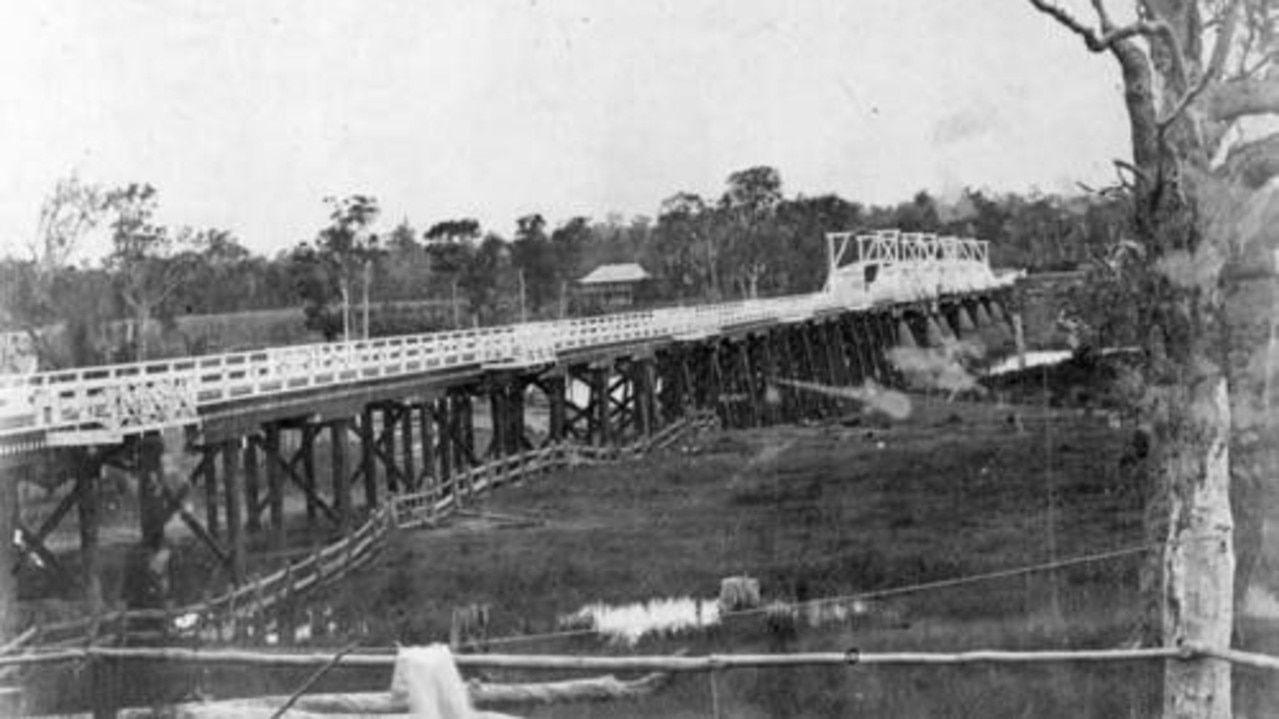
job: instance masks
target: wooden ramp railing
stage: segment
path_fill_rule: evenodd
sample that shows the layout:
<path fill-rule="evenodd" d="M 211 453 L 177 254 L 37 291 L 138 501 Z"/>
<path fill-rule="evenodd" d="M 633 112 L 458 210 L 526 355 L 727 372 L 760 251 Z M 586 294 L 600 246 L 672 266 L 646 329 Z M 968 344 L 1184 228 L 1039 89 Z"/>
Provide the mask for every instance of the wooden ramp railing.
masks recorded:
<path fill-rule="evenodd" d="M 275 634 L 275 642 L 283 642 L 286 629 L 277 615 L 282 609 L 294 607 L 302 594 L 345 577 L 369 563 L 385 544 L 391 532 L 435 524 L 492 489 L 560 469 L 589 464 L 634 459 L 657 449 L 668 447 L 691 433 L 717 424 L 714 413 L 698 412 L 675 422 L 660 431 L 624 447 L 598 447 L 560 443 L 496 459 L 456 475 L 419 493 L 395 495 L 377 509 L 352 533 L 303 558 L 216 597 L 177 608 L 123 610 L 87 618 L 38 626 L 38 634 L 27 643 L 47 648 L 68 647 L 116 640 L 157 641 L 196 639 L 204 641 L 263 640 Z"/>

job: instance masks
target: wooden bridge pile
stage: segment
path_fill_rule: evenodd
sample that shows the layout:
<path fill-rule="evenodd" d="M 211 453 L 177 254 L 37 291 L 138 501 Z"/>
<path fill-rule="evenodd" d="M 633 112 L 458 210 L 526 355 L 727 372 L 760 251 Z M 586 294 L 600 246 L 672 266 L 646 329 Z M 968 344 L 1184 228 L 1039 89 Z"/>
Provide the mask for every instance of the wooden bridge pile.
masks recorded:
<path fill-rule="evenodd" d="M 279 570 L 241 585 L 217 597 L 173 608 L 121 610 L 75 620 L 34 626 L 22 643 L 48 649 L 91 644 L 122 645 L 127 643 L 253 641 L 257 643 L 295 644 L 297 626 L 307 626 L 298 605 L 307 592 L 344 578 L 373 560 L 392 532 L 437 524 L 495 488 L 576 466 L 635 459 L 655 450 L 667 448 L 694 433 L 717 424 L 714 413 L 702 412 L 685 417 L 656 433 L 621 447 L 599 447 L 563 442 L 502 457 L 469 469 L 423 491 L 392 495 L 351 533 L 296 562 L 289 561 Z"/>

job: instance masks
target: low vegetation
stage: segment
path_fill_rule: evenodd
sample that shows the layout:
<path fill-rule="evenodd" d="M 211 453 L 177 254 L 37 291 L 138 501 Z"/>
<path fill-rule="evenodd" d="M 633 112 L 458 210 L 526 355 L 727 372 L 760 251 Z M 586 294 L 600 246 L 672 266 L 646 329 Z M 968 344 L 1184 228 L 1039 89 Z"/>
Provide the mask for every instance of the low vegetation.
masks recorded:
<path fill-rule="evenodd" d="M 889 591 L 867 600 L 866 612 L 818 627 L 781 625 L 757 612 L 728 618 L 718 629 L 640 641 L 634 652 L 860 650 L 1085 647 L 1117 647 L 1132 636 L 1140 555 L 935 589 L 892 590 L 1139 544 L 1142 492 L 1122 459 L 1130 450 L 1127 432 L 1113 429 L 1100 417 L 982 404 L 965 405 L 917 398 L 911 419 L 892 424 L 856 414 L 830 425 L 711 434 L 686 451 L 673 451 L 642 464 L 583 469 L 498 492 L 472 517 L 448 526 L 398 535 L 376 567 L 318 600 L 345 612 L 368 606 L 372 644 L 445 641 L 454 606 L 490 604 L 492 652 L 621 652 L 615 643 L 592 636 L 535 638 L 559 630 L 558 618 L 592 602 L 623 603 L 673 596 L 714 596 L 724 576 L 743 574 L 759 578 L 765 603 Z M 1085 716 L 1145 715 L 1158 667 L 1124 665 L 1088 669 L 1066 667 L 739 672 L 720 677 L 720 701 L 736 716 Z M 706 678 L 691 678 L 650 701 L 608 709 L 611 716 L 705 716 L 709 699 Z"/>

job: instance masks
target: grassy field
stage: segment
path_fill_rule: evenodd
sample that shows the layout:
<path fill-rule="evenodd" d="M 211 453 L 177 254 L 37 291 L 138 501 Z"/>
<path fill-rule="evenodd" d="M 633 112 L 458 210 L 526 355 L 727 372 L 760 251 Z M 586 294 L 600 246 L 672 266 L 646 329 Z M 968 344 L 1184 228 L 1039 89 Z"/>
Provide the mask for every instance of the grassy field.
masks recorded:
<path fill-rule="evenodd" d="M 369 616 L 371 644 L 444 641 L 453 607 L 478 601 L 492 605 L 491 638 L 555 632 L 558 618 L 590 602 L 620 603 L 679 596 L 714 597 L 724 576 L 744 574 L 759 578 L 765 600 L 794 601 L 896 588 L 1050 561 L 1139 543 L 1141 492 L 1120 470 L 1126 435 L 1097 419 L 1033 410 L 1011 423 L 1009 409 L 918 400 L 911 420 L 891 426 L 860 415 L 835 425 L 714 433 L 691 451 L 667 453 L 640 464 L 581 469 L 499 492 L 480 509 L 489 513 L 527 517 L 533 521 L 509 524 L 472 519 L 397 536 L 376 566 L 317 600 L 346 614 L 359 607 Z M 492 651 L 579 652 L 761 651 L 1022 648 L 1117 646 L 1132 636 L 1138 557 L 929 590 L 909 591 L 871 602 L 868 613 L 842 622 L 780 630 L 761 615 L 736 616 L 712 631 L 648 640 L 628 650 L 594 637 L 512 639 Z M 1157 681 L 1157 665 L 1116 665 L 1088 669 L 1065 667 L 736 672 L 719 678 L 720 707 L 732 716 L 1145 716 Z M 646 701 L 609 707 L 557 708 L 553 716 L 706 716 L 711 698 L 706 678 L 689 678 Z"/>
<path fill-rule="evenodd" d="M 1135 636 L 1139 555 L 933 588 L 918 586 L 1140 545 L 1142 496 L 1128 429 L 1115 429 L 1102 417 L 1037 405 L 956 404 L 914 396 L 911 417 L 897 423 L 857 413 L 827 424 L 709 433 L 686 445 L 634 463 L 580 468 L 501 490 L 442 526 L 397 534 L 373 566 L 309 599 L 312 610 L 331 610 L 343 629 L 320 644 L 337 647 L 358 636 L 368 647 L 445 641 L 453 608 L 477 602 L 491 605 L 490 652 L 607 653 L 861 651 L 1117 647 Z M 730 672 L 717 678 L 716 693 L 723 716 L 1079 717 L 1152 716 L 1162 669 L 1154 663 L 1085 666 L 804 669 Z M 790 626 L 757 613 L 731 617 L 713 629 L 644 640 L 629 648 L 591 634 L 539 638 L 561 631 L 560 618 L 592 602 L 619 604 L 669 597 L 715 598 L 722 577 L 743 574 L 760 579 L 764 601 L 803 601 L 884 591 L 858 614 L 838 621 Z M 135 695 L 174 700 L 183 696 L 288 693 L 304 679 L 304 672 L 209 671 L 147 679 Z M 709 717 L 713 700 L 707 676 L 682 677 L 645 701 L 559 707 L 532 716 Z M 1237 716 L 1271 717 L 1279 699 L 1273 677 L 1237 670 Z M 316 690 L 383 690 L 389 679 L 383 672 L 341 670 L 326 678 Z M 1278 612 L 1248 619 L 1248 648 L 1279 653 Z M 545 681 L 546 674 L 496 673 L 486 677 L 498 681 Z M 1008 396 L 1032 399 L 1041 383 L 1005 386 Z M 1278 558 L 1273 547 L 1258 573 L 1267 581 Z M 299 530 L 297 544 L 321 541 Z"/>

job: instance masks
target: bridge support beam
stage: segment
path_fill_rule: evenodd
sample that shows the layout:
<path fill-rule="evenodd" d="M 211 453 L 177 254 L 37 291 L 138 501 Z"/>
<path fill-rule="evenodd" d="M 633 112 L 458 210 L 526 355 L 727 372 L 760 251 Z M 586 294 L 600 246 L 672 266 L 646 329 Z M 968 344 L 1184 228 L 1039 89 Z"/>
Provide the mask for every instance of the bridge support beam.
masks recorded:
<path fill-rule="evenodd" d="M 475 448 L 474 414 L 469 390 L 465 388 L 452 388 L 437 403 L 438 440 L 437 447 L 441 459 L 440 480 L 445 481 L 451 476 L 480 463 Z"/>
<path fill-rule="evenodd" d="M 532 446 L 527 437 L 524 394 L 528 385 L 517 373 L 504 373 L 482 387 L 482 391 L 489 393 L 492 434 L 488 450 L 485 454 L 491 457 L 498 457 L 514 455 Z"/>
<path fill-rule="evenodd" d="M 917 348 L 918 344 L 915 338 L 915 333 L 910 324 L 904 316 L 898 322 L 895 346 L 909 348 Z"/>
<path fill-rule="evenodd" d="M 330 451 L 330 467 L 334 504 L 339 532 L 345 535 L 350 529 L 353 523 L 353 507 L 350 484 L 351 480 L 347 463 L 347 443 L 352 421 L 346 418 L 336 418 L 329 423 Z"/>
<path fill-rule="evenodd" d="M 386 491 L 390 494 L 398 494 L 401 490 L 403 484 L 399 466 L 397 462 L 397 434 L 400 404 L 393 402 L 384 402 L 379 406 L 380 420 L 377 430 L 378 439 L 375 445 L 377 453 L 382 462 L 382 472 L 386 482 Z"/>
<path fill-rule="evenodd" d="M 640 399 L 639 411 L 640 425 L 640 430 L 645 437 L 651 437 L 661 425 L 657 392 L 656 367 L 656 358 L 649 354 L 636 362 L 636 380 L 637 394 Z"/>
<path fill-rule="evenodd" d="M 990 315 L 986 308 L 986 302 L 980 298 L 972 302 L 973 310 L 973 316 L 975 324 L 979 329 L 984 329 L 990 326 L 992 322 Z"/>
<path fill-rule="evenodd" d="M 569 382 L 565 372 L 557 370 L 541 379 L 540 386 L 547 399 L 548 405 L 548 441 L 552 443 L 562 442 L 566 439 L 567 423 L 567 399 L 566 395 Z"/>
<path fill-rule="evenodd" d="M 838 320 L 824 321 L 819 327 L 821 339 L 826 351 L 827 362 L 830 374 L 831 384 L 838 387 L 845 387 L 849 385 L 851 372 L 846 354 L 847 346 L 843 343 Z"/>
<path fill-rule="evenodd" d="M 263 506 L 261 499 L 261 488 L 260 467 L 257 443 L 254 436 L 251 435 L 245 438 L 243 450 L 244 490 L 245 528 L 250 533 L 259 533 L 261 529 L 261 513 Z"/>
<path fill-rule="evenodd" d="M 590 405 L 594 415 L 594 421 L 591 433 L 592 443 L 596 446 L 607 446 L 612 440 L 612 423 L 610 378 L 612 366 L 612 362 L 603 362 L 591 369 L 591 394 Z"/>
<path fill-rule="evenodd" d="M 968 304 L 963 302 L 954 304 L 955 312 L 955 319 L 953 329 L 956 337 L 961 337 L 972 334 L 976 329 L 975 321 L 971 315 L 971 310 Z"/>
<path fill-rule="evenodd" d="M 416 472 L 415 443 L 413 427 L 415 410 L 411 403 L 406 403 L 400 416 L 401 448 L 401 458 L 403 469 L 403 476 L 405 484 L 405 491 L 411 492 L 418 490 L 418 476 Z"/>
<path fill-rule="evenodd" d="M 190 478 L 191 487 L 202 484 L 204 489 L 206 528 L 210 535 L 216 539 L 220 534 L 219 525 L 219 486 L 217 480 L 215 463 L 220 450 L 216 447 L 205 447 L 199 449 L 201 458 Z"/>
<path fill-rule="evenodd" d="M 773 376 L 783 380 L 792 381 L 799 379 L 791 355 L 787 332 L 770 332 L 767 340 L 772 367 Z M 800 417 L 801 404 L 805 391 L 790 384 L 780 384 L 777 389 L 778 399 L 778 421 L 788 423 L 796 421 Z"/>
<path fill-rule="evenodd" d="M 942 346 L 946 340 L 946 336 L 941 324 L 939 323 L 936 315 L 931 313 L 924 315 L 924 320 L 926 327 L 926 339 L 925 343 L 927 347 L 933 348 Z"/>
<path fill-rule="evenodd" d="M 469 392 L 459 392 L 458 397 L 458 411 L 454 414 L 457 421 L 461 455 L 465 470 L 483 463 L 479 457 L 476 441 L 474 401 L 474 396 Z"/>
<path fill-rule="evenodd" d="M 222 444 L 222 452 L 226 529 L 227 540 L 229 548 L 231 582 L 237 586 L 243 583 L 246 575 L 247 547 L 246 549 L 244 513 L 241 501 L 243 495 L 243 479 L 240 465 L 247 460 L 252 443 L 233 440 Z M 214 474 L 205 475 L 210 483 L 215 482 Z M 242 449 L 242 444 L 247 446 Z"/>
<path fill-rule="evenodd" d="M 418 492 L 433 484 L 440 475 L 436 462 L 436 449 L 435 442 L 440 433 L 435 431 L 435 401 L 430 399 L 421 399 L 412 407 L 417 414 L 417 426 L 422 445 L 422 470 L 418 475 L 414 486 Z"/>
<path fill-rule="evenodd" d="M 533 448 L 528 438 L 526 418 L 526 405 L 525 400 L 527 385 L 521 378 L 515 377 L 509 388 L 509 413 L 510 431 L 508 435 L 511 443 L 508 448 L 508 454 L 514 454 Z"/>
<path fill-rule="evenodd" d="M 439 466 L 436 481 L 437 485 L 448 485 L 453 474 L 454 460 L 454 443 L 452 439 L 452 425 L 451 398 L 447 395 L 437 399 L 434 403 L 433 415 L 436 425 L 438 441 L 437 448 Z"/>
<path fill-rule="evenodd" d="M 308 527 L 314 526 L 321 512 L 327 509 L 331 513 L 333 509 L 322 499 L 321 486 L 318 480 L 316 460 L 319 449 L 317 445 L 323 438 L 323 425 L 318 422 L 318 418 L 310 418 L 301 428 L 302 436 L 301 445 L 297 451 L 301 454 L 302 477 L 306 499 L 306 514 Z M 335 519 L 332 514 L 329 519 Z"/>
<path fill-rule="evenodd" d="M 372 512 L 376 507 L 378 503 L 377 474 L 375 448 L 375 411 L 373 406 L 366 406 L 361 413 L 358 426 L 360 441 L 360 475 L 363 481 L 365 506 L 366 511 Z"/>
<path fill-rule="evenodd" d="M 139 485 L 140 530 L 143 546 L 152 551 L 159 551 L 165 543 L 165 525 L 169 516 L 163 496 L 163 455 L 165 448 L 163 439 L 159 433 L 151 432 L 142 436 L 137 446 L 137 469 Z"/>
<path fill-rule="evenodd" d="M 868 376 L 865 365 L 865 341 L 858 337 L 853 315 L 842 315 L 834 322 L 834 331 L 836 335 L 836 341 L 845 354 L 846 386 L 862 385 Z"/>
<path fill-rule="evenodd" d="M 77 449 L 76 490 L 78 496 L 79 534 L 81 558 L 81 574 L 86 604 L 90 613 L 96 615 L 104 607 L 99 559 L 100 483 L 101 464 L 92 450 Z M 11 534 L 1 536 L 6 544 Z M 10 565 L 4 565 L 4 571 L 8 571 Z"/>
<path fill-rule="evenodd" d="M 268 499 L 267 498 L 270 526 L 270 546 L 274 551 L 281 552 L 287 547 L 287 533 L 284 509 L 284 479 L 282 471 L 280 455 L 281 449 L 281 434 L 279 424 L 269 422 L 264 428 L 262 449 L 264 453 Z"/>
<path fill-rule="evenodd" d="M 810 338 L 809 343 L 812 349 L 815 375 L 818 383 L 831 387 L 842 387 L 842 377 L 836 348 L 831 344 L 826 321 L 808 323 L 805 327 L 805 333 Z M 838 414 L 840 403 L 838 397 L 830 393 L 819 394 L 821 416 L 829 417 Z"/>
<path fill-rule="evenodd" d="M 1006 324 L 1008 320 L 1001 303 L 996 298 L 991 298 L 986 301 L 991 319 L 997 324 Z"/>
<path fill-rule="evenodd" d="M 744 374 L 744 384 L 748 398 L 751 426 L 760 427 L 767 425 L 767 381 L 763 338 L 752 333 L 743 339 L 740 355 L 741 370 Z"/>
<path fill-rule="evenodd" d="M 792 326 L 787 330 L 788 340 L 788 348 L 791 353 L 792 363 L 792 368 L 795 378 L 803 382 L 816 382 L 811 350 L 803 328 L 798 326 Z M 799 393 L 799 417 L 814 417 L 820 414 L 820 399 L 818 395 L 811 391 L 806 390 Z"/>
<path fill-rule="evenodd" d="M 869 353 L 873 365 L 877 367 L 876 378 L 881 385 L 894 386 L 900 384 L 900 374 L 891 361 L 888 353 L 893 348 L 899 346 L 915 346 L 909 327 L 889 312 L 873 312 L 863 321 L 870 341 Z"/>
<path fill-rule="evenodd" d="M 0 536 L 6 540 L 0 542 L 0 570 L 5 573 L 5 581 L 0 581 L 0 644 L 5 643 L 13 638 L 18 629 L 19 614 L 17 578 L 15 572 L 19 565 L 20 555 L 11 539 L 18 530 L 20 508 L 19 478 L 14 470 L 24 458 L 20 456 L 0 457 Z"/>

